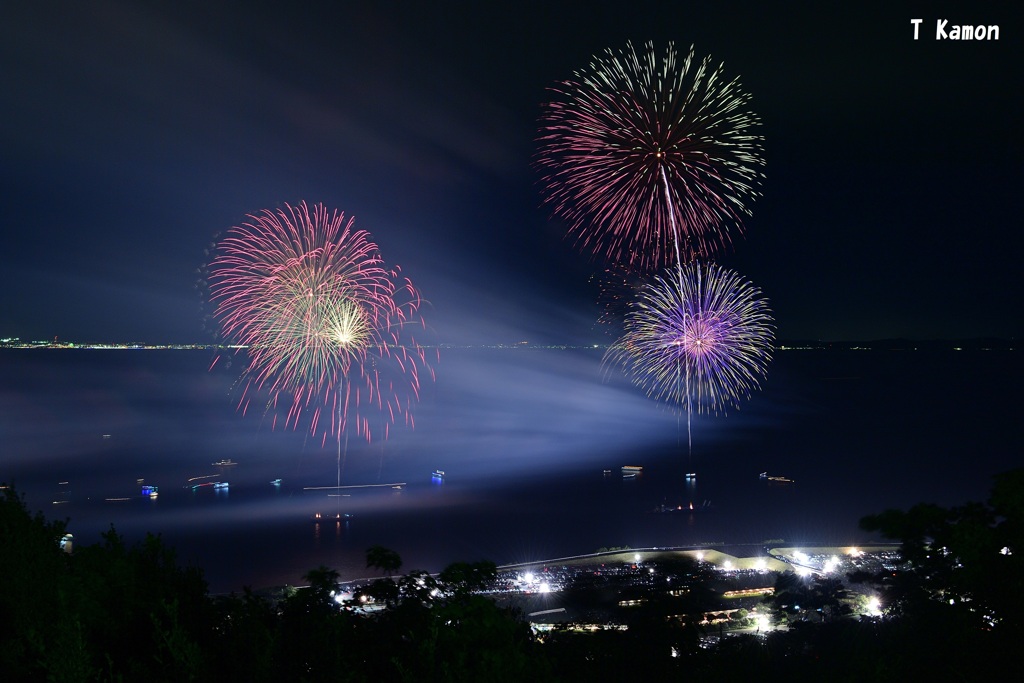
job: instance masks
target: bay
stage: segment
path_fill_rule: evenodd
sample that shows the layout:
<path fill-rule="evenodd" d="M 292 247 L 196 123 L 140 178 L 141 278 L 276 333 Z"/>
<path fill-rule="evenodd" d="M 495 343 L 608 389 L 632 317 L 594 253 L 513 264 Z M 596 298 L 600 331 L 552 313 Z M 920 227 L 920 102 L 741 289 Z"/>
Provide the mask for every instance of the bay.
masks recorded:
<path fill-rule="evenodd" d="M 538 562 L 614 546 L 645 547 L 721 544 L 847 545 L 876 540 L 857 528 L 862 515 L 923 502 L 951 505 L 986 498 L 994 474 L 1020 465 L 1024 430 L 1016 413 L 1024 365 L 1015 351 L 778 351 L 762 389 L 730 415 L 692 416 L 689 444 L 686 419 L 658 405 L 601 364 L 600 348 L 443 348 L 434 381 L 424 382 L 412 427 L 399 421 L 387 442 L 368 443 L 353 436 L 341 444 L 284 427 L 265 406 L 237 411 L 241 359 L 216 364 L 212 350 L 0 349 L 0 480 L 15 484 L 31 509 L 68 522 L 77 544 L 97 542 L 111 524 L 131 542 L 156 532 L 177 551 L 180 562 L 201 565 L 214 592 L 302 582 L 303 573 L 322 564 L 334 568 L 347 580 L 366 576 L 365 550 L 381 544 L 400 553 L 405 567 L 437 571 L 452 561 Z M 795 480 L 793 484 L 773 484 L 758 478 L 761 471 Z M 637 477 L 623 477 L 622 465 L 642 466 Z M 141 495 L 143 484 L 160 487 L 156 499 Z M 193 485 L 227 481 L 225 489 Z"/>

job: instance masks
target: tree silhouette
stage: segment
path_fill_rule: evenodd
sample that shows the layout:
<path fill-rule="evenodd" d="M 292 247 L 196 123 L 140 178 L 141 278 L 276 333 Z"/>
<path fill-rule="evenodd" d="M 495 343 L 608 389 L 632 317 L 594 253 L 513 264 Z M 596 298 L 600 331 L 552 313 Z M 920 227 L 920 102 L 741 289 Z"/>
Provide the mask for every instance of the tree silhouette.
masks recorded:
<path fill-rule="evenodd" d="M 380 545 L 374 545 L 367 549 L 366 554 L 366 564 L 367 568 L 375 568 L 383 572 L 386 576 L 390 577 L 402 567 L 402 561 L 400 555 L 396 552 Z"/>

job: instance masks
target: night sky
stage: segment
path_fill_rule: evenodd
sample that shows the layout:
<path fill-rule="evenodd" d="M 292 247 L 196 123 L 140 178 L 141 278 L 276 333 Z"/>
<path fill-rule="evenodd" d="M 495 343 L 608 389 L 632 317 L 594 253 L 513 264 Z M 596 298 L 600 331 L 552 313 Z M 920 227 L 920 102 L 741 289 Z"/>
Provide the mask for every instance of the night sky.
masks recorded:
<path fill-rule="evenodd" d="M 534 166 L 538 117 L 550 87 L 606 49 L 654 41 L 711 55 L 740 79 L 763 123 L 766 180 L 741 239 L 718 260 L 760 286 L 771 302 L 781 339 L 859 340 L 898 337 L 920 338 L 1019 337 L 1023 318 L 1019 301 L 1024 143 L 1021 127 L 1024 86 L 1024 12 L 1010 3 L 834 3 L 550 2 L 541 9 L 519 2 L 57 2 L 5 2 L 0 9 L 0 190 L 4 241 L 0 254 L 0 337 L 84 341 L 213 342 L 198 280 L 215 236 L 255 212 L 305 200 L 345 211 L 374 236 L 388 264 L 399 264 L 431 303 L 424 313 L 441 343 L 605 343 L 592 277 L 603 265 L 575 246 L 543 200 Z M 935 41 L 937 19 L 956 24 L 999 24 L 998 42 Z M 922 18 L 921 40 L 913 40 L 912 18 Z"/>

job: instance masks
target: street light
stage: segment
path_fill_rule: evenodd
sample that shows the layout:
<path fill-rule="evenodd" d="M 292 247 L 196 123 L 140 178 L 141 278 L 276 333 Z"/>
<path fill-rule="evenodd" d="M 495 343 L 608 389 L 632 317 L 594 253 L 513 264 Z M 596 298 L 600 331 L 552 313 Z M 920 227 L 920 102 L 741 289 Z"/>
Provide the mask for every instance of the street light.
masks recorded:
<path fill-rule="evenodd" d="M 881 608 L 880 599 L 876 596 L 872 596 L 867 600 L 867 605 L 868 613 L 873 616 L 877 616 L 881 614 Z"/>

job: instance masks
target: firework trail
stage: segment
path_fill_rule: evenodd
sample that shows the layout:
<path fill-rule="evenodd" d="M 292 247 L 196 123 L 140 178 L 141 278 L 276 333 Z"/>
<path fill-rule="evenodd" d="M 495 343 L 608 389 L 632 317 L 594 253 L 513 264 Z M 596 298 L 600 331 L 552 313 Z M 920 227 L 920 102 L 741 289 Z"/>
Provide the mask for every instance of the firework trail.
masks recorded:
<path fill-rule="evenodd" d="M 209 284 L 215 316 L 228 343 L 247 347 L 249 359 L 239 406 L 244 413 L 254 399 L 264 402 L 277 419 L 278 403 L 285 403 L 285 425 L 295 428 L 307 417 L 311 434 L 337 437 L 338 442 L 352 430 L 369 440 L 386 437 L 391 424 L 401 418 L 412 424 L 411 407 L 418 398 L 421 375 L 433 376 L 424 351 L 415 338 L 416 330 L 423 328 L 418 291 L 396 269 L 385 268 L 377 246 L 365 231 L 353 230 L 353 220 L 318 204 L 310 208 L 305 204 L 248 216 L 249 221 L 229 230 L 218 244 L 209 269 Z"/>
<path fill-rule="evenodd" d="M 556 98 L 543 107 L 537 162 L 548 193 L 545 200 L 565 220 L 581 245 L 594 252 L 648 270 L 675 261 L 679 263 L 706 256 L 731 243 L 729 226 L 741 231 L 743 217 L 750 214 L 748 203 L 758 196 L 763 174 L 758 170 L 763 164 L 759 119 L 747 109 L 751 97 L 742 90 L 737 79 L 727 80 L 720 65 L 714 68 L 709 57 L 696 63 L 693 47 L 681 62 L 672 43 L 659 58 L 650 42 L 639 55 L 630 43 L 621 53 L 609 50 L 553 89 Z"/>
<path fill-rule="evenodd" d="M 657 277 L 643 290 L 626 317 L 626 330 L 623 336 L 609 348 L 605 356 L 605 364 L 621 366 L 629 378 L 652 398 L 680 408 L 687 413 L 688 433 L 691 413 L 723 413 L 735 408 L 759 386 L 759 379 L 766 375 L 774 343 L 774 326 L 768 305 L 758 289 L 733 272 L 715 265 L 694 262 L 680 268 L 678 277 Z"/>

